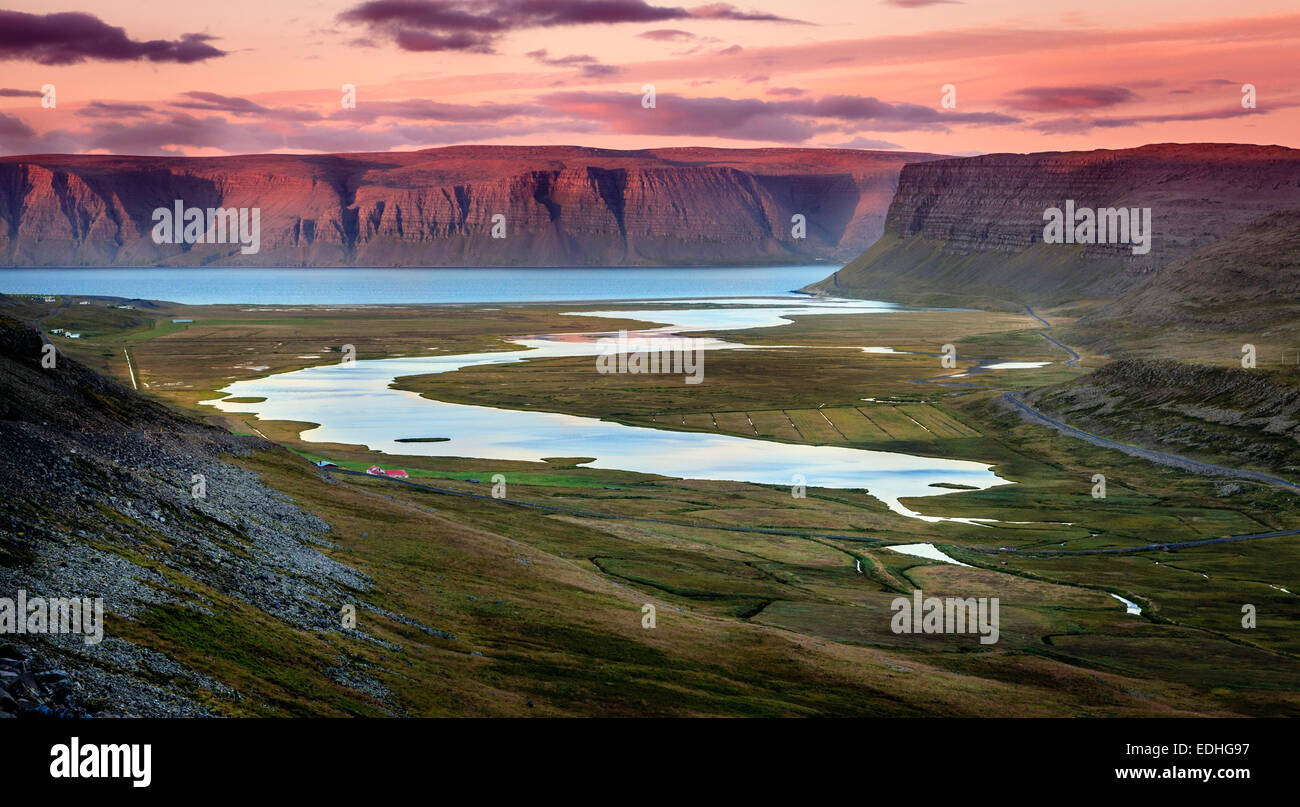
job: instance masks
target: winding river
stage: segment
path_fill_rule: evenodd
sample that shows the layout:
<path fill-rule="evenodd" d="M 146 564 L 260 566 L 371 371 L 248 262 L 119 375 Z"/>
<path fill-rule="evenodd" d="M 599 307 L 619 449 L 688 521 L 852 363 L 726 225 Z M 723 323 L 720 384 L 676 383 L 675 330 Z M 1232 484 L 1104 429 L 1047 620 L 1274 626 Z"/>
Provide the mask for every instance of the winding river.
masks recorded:
<path fill-rule="evenodd" d="M 616 333 L 582 333 L 516 337 L 510 340 L 525 350 L 394 358 L 325 365 L 233 383 L 220 391 L 233 398 L 265 398 L 257 403 L 239 403 L 221 399 L 204 402 L 226 412 L 252 412 L 258 419 L 303 421 L 319 424 L 300 435 L 305 441 L 356 444 L 391 454 L 536 461 L 551 457 L 592 457 L 589 467 L 647 473 L 671 477 L 791 486 L 801 478 L 808 487 L 865 489 L 900 515 L 931 521 L 987 522 L 925 515 L 902 505 L 900 499 L 952 492 L 932 485 L 945 482 L 980 489 L 1007 483 L 983 463 L 833 446 L 796 445 L 746 437 L 639 427 L 554 412 L 512 410 L 435 401 L 390 386 L 396 378 L 450 372 L 469 367 L 555 357 L 595 356 L 603 352 L 598 340 Z M 788 296 L 775 298 L 698 300 L 688 307 L 645 310 L 645 302 L 582 315 L 629 317 L 666 325 L 628 334 L 654 348 L 677 342 L 676 332 L 784 326 L 792 315 L 848 314 L 885 315 L 899 308 L 887 303 Z M 696 341 L 707 351 L 752 349 L 742 344 L 707 338 Z M 863 350 L 863 362 L 891 361 L 886 348 Z M 402 438 L 449 438 L 439 442 L 396 442 Z M 593 362 L 593 385 L 600 382 Z"/>

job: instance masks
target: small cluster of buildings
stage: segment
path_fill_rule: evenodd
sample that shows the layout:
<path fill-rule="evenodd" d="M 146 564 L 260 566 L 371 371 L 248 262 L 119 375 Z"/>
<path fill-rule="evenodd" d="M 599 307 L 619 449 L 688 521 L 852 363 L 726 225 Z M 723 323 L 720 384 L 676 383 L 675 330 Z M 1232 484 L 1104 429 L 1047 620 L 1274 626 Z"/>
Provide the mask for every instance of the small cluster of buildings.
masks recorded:
<path fill-rule="evenodd" d="M 49 330 L 51 334 L 60 335 L 72 339 L 79 339 L 82 334 L 67 331 L 64 329 L 57 328 Z"/>
<path fill-rule="evenodd" d="M 366 473 L 370 475 L 402 479 L 408 479 L 409 475 L 407 471 L 400 469 L 384 469 L 377 465 L 373 465 L 366 469 Z M 327 460 L 322 459 L 313 463 L 318 467 L 323 468 L 336 468 L 340 466 Z"/>

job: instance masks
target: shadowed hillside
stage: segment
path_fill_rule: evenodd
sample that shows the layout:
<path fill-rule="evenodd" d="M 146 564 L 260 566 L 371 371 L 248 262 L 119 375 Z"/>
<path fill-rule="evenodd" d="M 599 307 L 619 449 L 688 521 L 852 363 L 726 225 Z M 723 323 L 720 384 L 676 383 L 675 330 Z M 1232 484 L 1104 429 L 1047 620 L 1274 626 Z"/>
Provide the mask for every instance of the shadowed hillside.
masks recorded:
<path fill-rule="evenodd" d="M 1082 318 L 1072 330 L 1075 336 L 1106 349 L 1122 341 L 1122 334 L 1160 331 L 1171 334 L 1232 333 L 1294 332 L 1300 325 L 1300 210 L 1294 209 L 1267 215 L 1236 233 L 1162 269 L 1120 299 Z"/>
<path fill-rule="evenodd" d="M 47 710 L 153 716 L 266 711 L 266 704 L 242 704 L 240 692 L 180 659 L 186 654 L 212 655 L 217 664 L 273 660 L 270 647 L 285 642 L 280 661 L 295 660 L 299 692 L 280 690 L 285 701 L 271 711 L 297 711 L 290 703 L 306 687 L 315 688 L 322 700 L 301 710 L 318 714 L 386 714 L 380 689 L 364 693 L 334 683 L 349 676 L 345 659 L 318 635 L 369 637 L 340 627 L 334 604 L 354 601 L 372 585 L 365 576 L 320 554 L 330 525 L 299 509 L 231 459 L 281 449 L 185 419 L 60 355 L 52 369 L 40 366 L 42 342 L 34 330 L 0 314 L 0 491 L 0 589 L 5 596 L 103 598 L 104 641 L 91 645 L 75 634 L 17 637 L 25 648 L 4 650 L 9 657 L 23 656 L 20 677 L 1 681 L 0 705 L 6 713 Z"/>

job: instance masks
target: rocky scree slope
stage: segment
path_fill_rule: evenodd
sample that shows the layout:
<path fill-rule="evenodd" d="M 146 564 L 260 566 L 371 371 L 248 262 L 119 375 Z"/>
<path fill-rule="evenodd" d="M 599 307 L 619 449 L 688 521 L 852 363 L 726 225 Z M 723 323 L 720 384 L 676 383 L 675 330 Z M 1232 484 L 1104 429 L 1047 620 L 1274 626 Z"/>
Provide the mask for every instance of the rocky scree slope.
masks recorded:
<path fill-rule="evenodd" d="M 293 632 L 344 633 L 359 641 L 380 641 L 339 626 L 338 603 L 353 602 L 363 609 L 370 580 L 322 553 L 330 527 L 228 460 L 233 456 L 281 449 L 187 420 L 60 355 L 53 370 L 40 367 L 42 341 L 32 328 L 0 314 L 0 523 L 0 596 L 15 599 L 20 588 L 30 597 L 103 597 L 107 625 L 102 643 L 87 646 L 80 635 L 0 635 L 0 716 L 57 712 L 160 716 L 219 714 L 240 701 L 241 694 L 224 683 L 176 661 L 161 648 L 139 646 L 114 635 L 114 620 L 133 621 L 159 607 L 205 615 L 221 610 L 210 592 L 245 603 Z M 382 711 L 383 688 L 370 684 L 366 696 Z M 205 478 L 206 498 L 192 498 L 194 474 Z M 334 680 L 357 680 L 349 671 L 325 670 Z"/>

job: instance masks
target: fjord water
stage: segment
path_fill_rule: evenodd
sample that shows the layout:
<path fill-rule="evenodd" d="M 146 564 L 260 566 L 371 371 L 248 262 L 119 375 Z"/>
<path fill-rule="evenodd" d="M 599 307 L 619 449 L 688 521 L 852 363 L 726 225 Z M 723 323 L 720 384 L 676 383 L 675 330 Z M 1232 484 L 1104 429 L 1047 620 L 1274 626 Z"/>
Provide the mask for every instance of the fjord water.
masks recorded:
<path fill-rule="evenodd" d="M 866 489 L 896 513 L 930 521 L 948 520 L 975 523 L 976 519 L 949 519 L 923 515 L 901 504 L 899 498 L 940 495 L 945 490 L 931 486 L 944 481 L 981 489 L 1004 483 L 983 463 L 832 446 L 795 445 L 737 436 L 645 428 L 559 413 L 521 411 L 440 402 L 389 387 L 397 377 L 451 372 L 466 367 L 565 356 L 597 356 L 602 350 L 597 340 L 613 334 L 593 333 L 518 337 L 511 340 L 526 350 L 357 361 L 349 365 L 330 364 L 234 383 L 220 391 L 233 398 L 265 398 L 257 403 L 205 402 L 227 412 L 251 412 L 261 419 L 305 421 L 320 424 L 300 435 L 306 441 L 357 444 L 391 454 L 538 461 L 548 457 L 594 457 L 589 467 L 640 472 L 680 478 L 735 481 L 786 486 L 801 482 L 811 487 Z M 686 308 L 640 310 L 634 305 L 599 312 L 595 315 L 628 316 L 667 324 L 628 335 L 646 340 L 649 350 L 676 331 L 780 326 L 792 315 L 879 314 L 898 309 L 888 302 L 815 299 L 790 295 L 767 300 L 701 300 Z M 746 349 L 744 345 L 706 338 L 698 344 L 707 351 Z M 432 443 L 399 443 L 404 438 L 449 438 Z M 864 362 L 893 360 L 887 356 L 862 354 Z M 704 307 L 721 303 L 745 303 L 733 308 Z"/>
<path fill-rule="evenodd" d="M 823 279 L 837 267 L 798 266 L 794 267 L 660 268 L 398 268 L 68 268 L 0 269 L 0 294 L 73 294 L 161 300 L 192 305 L 241 304 L 270 305 L 310 305 L 528 302 L 778 295 Z"/>

